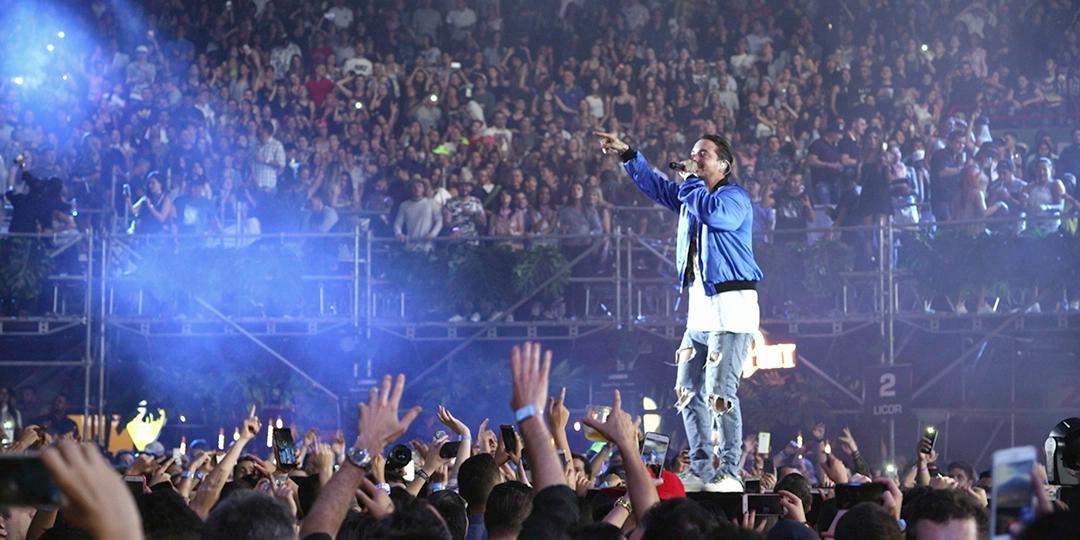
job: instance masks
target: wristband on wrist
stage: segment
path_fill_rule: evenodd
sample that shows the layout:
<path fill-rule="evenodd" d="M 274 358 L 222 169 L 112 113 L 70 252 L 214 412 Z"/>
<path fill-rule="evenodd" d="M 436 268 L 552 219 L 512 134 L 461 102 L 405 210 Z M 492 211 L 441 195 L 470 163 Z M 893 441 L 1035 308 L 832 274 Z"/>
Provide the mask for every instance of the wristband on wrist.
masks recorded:
<path fill-rule="evenodd" d="M 514 411 L 516 423 L 520 423 L 527 419 L 538 415 L 537 409 L 534 405 L 530 404 L 518 409 Z"/>
<path fill-rule="evenodd" d="M 388 495 L 391 493 L 391 487 L 388 483 L 382 482 L 375 484 L 375 487 L 382 490 Z"/>
<path fill-rule="evenodd" d="M 427 481 L 430 479 L 430 475 L 422 468 L 418 468 L 416 471 L 416 476 L 421 479 L 425 481 Z"/>

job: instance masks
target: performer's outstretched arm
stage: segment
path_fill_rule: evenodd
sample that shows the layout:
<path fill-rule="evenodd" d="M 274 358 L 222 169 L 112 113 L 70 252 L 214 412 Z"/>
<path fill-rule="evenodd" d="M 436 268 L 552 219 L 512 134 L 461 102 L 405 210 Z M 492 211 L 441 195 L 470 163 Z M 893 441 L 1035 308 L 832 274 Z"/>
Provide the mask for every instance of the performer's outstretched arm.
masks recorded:
<path fill-rule="evenodd" d="M 630 149 L 619 155 L 623 162 L 623 167 L 640 190 L 652 200 L 678 213 L 681 204 L 678 197 L 679 188 L 677 184 L 662 177 L 651 168 L 645 158 L 637 151 Z"/>
<path fill-rule="evenodd" d="M 681 204 L 678 197 L 678 185 L 665 179 L 654 171 L 643 156 L 617 137 L 615 133 L 593 132 L 600 140 L 602 151 L 606 154 L 618 154 L 623 164 L 624 169 L 628 173 L 641 191 L 652 200 L 676 212 L 680 211 Z"/>
<path fill-rule="evenodd" d="M 709 227 L 725 230 L 737 230 L 751 210 L 750 200 L 745 192 L 739 189 L 720 189 L 710 193 L 701 177 L 691 176 L 678 187 L 678 199 L 687 206 L 688 211 Z"/>

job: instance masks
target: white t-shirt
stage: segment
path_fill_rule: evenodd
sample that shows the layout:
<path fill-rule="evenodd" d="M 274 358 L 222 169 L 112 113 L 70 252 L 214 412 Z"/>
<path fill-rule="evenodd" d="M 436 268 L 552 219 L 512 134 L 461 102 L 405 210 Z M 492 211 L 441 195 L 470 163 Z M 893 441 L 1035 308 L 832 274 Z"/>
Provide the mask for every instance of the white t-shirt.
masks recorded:
<path fill-rule="evenodd" d="M 758 302 L 758 294 L 756 290 L 743 290 L 727 291 L 711 296 L 707 295 L 704 286 L 704 280 L 697 276 L 689 288 L 687 323 L 687 329 L 697 331 L 717 331 L 752 334 L 758 332 L 760 321 L 760 312 Z M 693 253 L 692 261 L 695 271 L 699 267 L 697 253 Z M 701 238 L 706 236 L 705 226 L 702 225 Z"/>
<path fill-rule="evenodd" d="M 459 30 L 463 30 L 474 26 L 477 22 L 477 15 L 472 9 L 465 7 L 466 8 L 452 10 L 448 12 L 447 19 L 447 23 Z"/>
<path fill-rule="evenodd" d="M 343 30 L 348 28 L 351 24 L 353 20 L 353 13 L 351 9 L 342 5 L 341 7 L 334 7 L 328 10 L 327 14 L 333 14 L 332 18 L 328 17 L 336 27 Z"/>
<path fill-rule="evenodd" d="M 757 333 L 760 321 L 760 313 L 758 303 L 758 295 L 756 290 L 746 290 L 726 291 L 710 297 L 706 295 L 702 280 L 698 279 L 689 287 L 689 296 L 687 320 L 687 329 L 698 331 L 718 331 L 738 333 Z"/>

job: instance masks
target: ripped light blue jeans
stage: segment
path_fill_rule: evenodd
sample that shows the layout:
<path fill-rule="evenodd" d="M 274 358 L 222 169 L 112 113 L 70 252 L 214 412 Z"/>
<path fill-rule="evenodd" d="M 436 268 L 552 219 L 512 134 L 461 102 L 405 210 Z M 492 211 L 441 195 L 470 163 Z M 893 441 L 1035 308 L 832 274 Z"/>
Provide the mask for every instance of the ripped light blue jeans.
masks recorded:
<path fill-rule="evenodd" d="M 694 331 L 687 329 L 677 352 L 676 407 L 682 417 L 690 447 L 691 471 L 707 482 L 720 475 L 738 478 L 738 463 L 741 451 L 742 429 L 741 411 L 737 394 L 744 362 L 748 356 L 754 335 L 747 333 L 713 332 Z M 714 468 L 711 450 L 714 426 L 718 422 L 720 430 L 720 468 Z"/>

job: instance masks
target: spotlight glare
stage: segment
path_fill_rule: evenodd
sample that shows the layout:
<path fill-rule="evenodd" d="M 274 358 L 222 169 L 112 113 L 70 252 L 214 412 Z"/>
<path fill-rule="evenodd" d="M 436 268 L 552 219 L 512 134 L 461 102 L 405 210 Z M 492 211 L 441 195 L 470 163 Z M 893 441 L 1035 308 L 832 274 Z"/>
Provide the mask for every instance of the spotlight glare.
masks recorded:
<path fill-rule="evenodd" d="M 25 82 L 24 78 L 20 76 L 17 76 L 12 79 L 12 82 L 16 85 L 20 86 L 24 84 Z"/>
<path fill-rule="evenodd" d="M 180 414 L 179 419 L 181 423 L 186 423 L 187 420 L 185 415 L 181 415 Z"/>
<path fill-rule="evenodd" d="M 57 37 L 60 39 L 64 39 L 66 36 L 65 32 L 63 31 L 58 31 L 57 33 Z"/>
<path fill-rule="evenodd" d="M 924 44 L 926 43 L 922 44 L 920 48 L 922 52 L 926 52 L 930 49 L 929 48 L 928 44 Z"/>
<path fill-rule="evenodd" d="M 70 77 L 66 74 L 65 74 L 63 75 L 62 76 L 62 80 L 67 81 L 69 78 Z"/>
<path fill-rule="evenodd" d="M 51 43 L 46 45 L 46 50 L 51 53 L 52 52 L 54 52 L 55 48 L 55 46 Z"/>
<path fill-rule="evenodd" d="M 580 432 L 582 427 L 582 426 L 581 422 L 577 421 L 575 421 L 573 425 L 573 430 L 576 432 Z"/>

